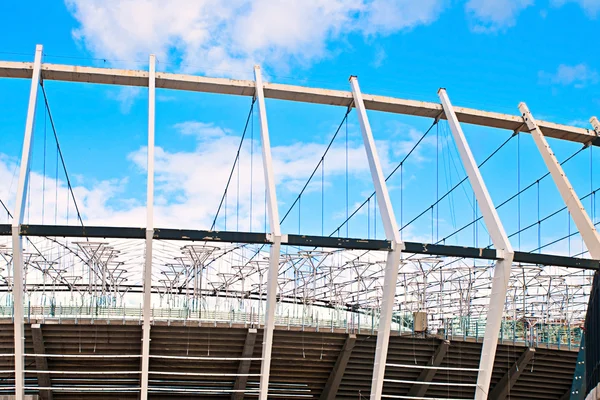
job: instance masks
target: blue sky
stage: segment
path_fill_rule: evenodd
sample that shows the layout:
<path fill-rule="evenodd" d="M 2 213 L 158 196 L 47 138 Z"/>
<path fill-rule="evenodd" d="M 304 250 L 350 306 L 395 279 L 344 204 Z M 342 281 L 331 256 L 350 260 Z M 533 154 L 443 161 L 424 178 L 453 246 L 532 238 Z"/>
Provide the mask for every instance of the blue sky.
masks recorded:
<path fill-rule="evenodd" d="M 600 114 L 600 61 L 593 47 L 600 20 L 600 1 L 469 0 L 465 1 L 430 0 L 414 1 L 349 0 L 286 2 L 236 0 L 225 4 L 211 0 L 170 2 L 166 9 L 161 1 L 72 1 L 29 4 L 5 1 L 0 7 L 0 60 L 31 61 L 35 44 L 44 44 L 44 62 L 122 68 L 146 68 L 148 53 L 157 53 L 159 70 L 250 79 L 254 63 L 262 64 L 268 81 L 349 90 L 348 75 L 358 75 L 363 92 L 437 102 L 437 88 L 446 87 L 454 104 L 517 115 L 517 104 L 524 100 L 537 118 L 589 128 L 588 118 Z M 77 199 L 88 224 L 144 225 L 147 94 L 144 90 L 47 81 L 46 90 Z M 250 106 L 250 99 L 205 94 L 157 91 L 157 225 L 203 229 L 210 227 Z M 282 217 L 319 159 L 345 112 L 342 108 L 267 101 Z M 435 128 L 405 165 L 402 186 L 398 173 L 389 183 L 398 221 L 408 222 L 464 176 L 445 121 Z M 301 233 L 328 234 L 345 218 L 345 125 L 325 162 L 323 184 L 320 170 L 301 203 Z M 55 153 L 42 102 L 38 102 L 29 220 L 50 222 L 66 220 L 68 198 L 61 173 L 55 182 Z M 0 79 L 0 199 L 12 205 L 30 82 Z M 251 203 L 253 230 L 264 230 L 264 199 L 256 115 L 247 134 L 254 128 L 254 145 L 247 139 L 242 152 L 239 202 L 234 188 L 228 197 L 228 229 L 249 229 Z M 530 136 L 514 138 L 482 171 L 496 205 L 517 191 L 517 149 L 520 145 L 521 188 L 546 172 Z M 390 172 L 431 124 L 429 120 L 373 112 L 369 114 L 386 173 Z M 472 192 L 468 184 L 405 231 L 405 239 L 428 241 L 441 238 L 472 219 Z M 372 192 L 354 111 L 348 119 L 350 212 Z M 599 185 L 598 150 L 591 155 L 588 148 L 564 167 L 581 197 Z M 511 132 L 464 126 L 475 157 L 480 161 L 510 136 Z M 383 236 L 374 208 L 353 218 L 349 231 L 350 236 Z M 541 225 L 542 244 L 568 233 L 568 215 L 564 212 Z M 550 180 L 540 182 L 540 217 L 563 206 Z M 537 220 L 537 187 L 521 197 L 521 227 Z M 517 201 L 503 207 L 499 213 L 509 234 L 519 228 Z M 579 145 L 552 140 L 551 144 L 561 160 L 579 150 Z M 523 250 L 537 248 L 536 229 L 521 236 Z M 298 232 L 297 208 L 283 226 L 285 232 Z M 454 240 L 465 245 L 475 244 L 472 228 Z M 488 243 L 484 228 L 479 224 L 477 243 Z M 553 248 L 560 252 L 568 251 L 569 243 L 564 241 Z M 44 129 L 47 137 L 46 163 L 44 168 Z M 255 155 L 250 180 L 250 151 Z M 321 221 L 322 198 L 325 205 L 325 221 Z M 74 223 L 71 202 L 69 223 Z M 217 227 L 225 228 L 223 215 Z"/>

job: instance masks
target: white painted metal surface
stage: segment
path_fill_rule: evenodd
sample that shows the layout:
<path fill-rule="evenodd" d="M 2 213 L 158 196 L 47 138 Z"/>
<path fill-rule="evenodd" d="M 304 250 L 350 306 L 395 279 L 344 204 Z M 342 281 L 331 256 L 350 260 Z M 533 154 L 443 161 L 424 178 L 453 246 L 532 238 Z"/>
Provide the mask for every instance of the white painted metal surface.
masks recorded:
<path fill-rule="evenodd" d="M 507 291 L 514 252 L 490 196 L 484 181 L 463 132 L 460 124 L 445 89 L 440 89 L 438 93 L 440 99 L 462 162 L 473 190 L 484 221 L 494 246 L 500 253 L 502 257 L 495 265 L 483 343 L 476 389 L 475 400 L 487 400 L 494 362 L 498 339 Z"/>
<path fill-rule="evenodd" d="M 54 64 L 42 64 L 43 79 L 89 83 L 108 84 L 143 87 L 148 85 L 148 71 L 102 68 Z M 249 96 L 253 96 L 255 85 L 254 81 L 204 77 L 160 72 L 156 76 L 157 88 Z M 333 105 L 346 107 L 352 99 L 352 94 L 347 91 L 313 88 L 273 83 L 265 83 L 264 94 L 266 98 L 321 104 Z M 441 112 L 442 108 L 439 104 L 435 103 L 373 95 L 363 94 L 366 109 L 409 115 L 434 118 Z M 459 107 L 454 107 L 459 122 L 510 130 L 519 130 L 523 122 L 520 116 Z M 595 137 L 588 129 L 542 121 L 537 121 L 545 136 L 586 143 Z M 0 78 L 29 78 L 33 67 L 32 63 L 0 61 Z"/>
<path fill-rule="evenodd" d="M 24 267 L 22 238 L 20 234 L 20 227 L 23 222 L 28 186 L 30 161 L 36 110 L 38 89 L 39 87 L 43 49 L 42 45 L 37 45 L 35 55 L 31 78 L 31 83 L 28 107 L 20 167 L 19 177 L 16 194 L 15 209 L 11 228 L 12 238 L 14 280 L 13 289 L 14 311 L 15 374 L 15 394 L 17 399 L 24 399 L 24 321 L 23 288 L 23 271 Z"/>
<path fill-rule="evenodd" d="M 147 200 L 146 209 L 147 213 L 145 247 L 146 245 L 143 285 L 144 289 L 143 302 L 143 321 L 141 387 L 141 399 L 146 400 L 148 395 L 149 356 L 150 350 L 151 310 L 152 265 L 152 251 L 154 230 L 153 225 L 154 176 L 155 131 L 155 90 L 156 62 L 155 55 L 150 55 L 149 62 L 148 105 L 148 135 L 147 158 Z"/>
<path fill-rule="evenodd" d="M 353 76 L 350 80 L 354 101 L 361 129 L 364 145 L 366 151 L 373 183 L 376 190 L 378 203 L 386 237 L 391 242 L 393 247 L 387 256 L 383 287 L 381 312 L 378 330 L 370 400 L 379 400 L 382 394 L 391 325 L 393 307 L 401 253 L 405 246 L 400 238 L 398 227 L 378 155 L 359 84 L 357 78 Z"/>
<path fill-rule="evenodd" d="M 267 298 L 265 314 L 265 323 L 263 335 L 263 341 L 259 400 L 267 400 L 268 392 L 273 336 L 277 290 L 277 282 L 281 242 L 281 233 L 276 192 L 266 109 L 261 71 L 258 65 L 254 69 L 256 86 L 255 91 L 258 105 L 263 163 L 267 196 L 267 207 L 270 226 L 272 244 L 271 244 L 269 264 L 267 276 Z"/>
<path fill-rule="evenodd" d="M 523 115 L 523 119 L 529 129 L 532 136 L 537 147 L 570 214 L 592 258 L 596 259 L 600 259 L 600 237 L 579 198 L 575 192 L 562 167 L 556 158 L 545 137 L 528 108 L 524 102 L 519 104 L 519 109 Z"/>
<path fill-rule="evenodd" d="M 596 135 L 600 136 L 600 122 L 596 116 L 590 118 L 590 122 L 594 129 L 596 133 Z"/>

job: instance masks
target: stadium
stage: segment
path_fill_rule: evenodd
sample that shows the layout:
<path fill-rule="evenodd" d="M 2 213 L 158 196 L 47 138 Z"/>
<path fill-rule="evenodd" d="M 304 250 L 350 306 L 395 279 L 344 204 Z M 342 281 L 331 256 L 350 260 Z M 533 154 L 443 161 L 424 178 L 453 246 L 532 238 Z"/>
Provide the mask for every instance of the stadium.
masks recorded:
<path fill-rule="evenodd" d="M 538 120 L 525 103 L 518 104 L 519 115 L 454 106 L 445 88 L 438 91 L 439 103 L 361 93 L 358 77 L 350 76 L 347 91 L 267 82 L 256 65 L 253 81 L 162 72 L 151 54 L 147 70 L 46 63 L 40 44 L 32 61 L 0 61 L 0 79 L 27 83 L 29 95 L 21 158 L 15 165 L 15 199 L 3 199 L 4 212 L 0 226 L 0 398 L 55 399 L 146 398 L 417 399 L 585 399 L 594 394 L 599 378 L 598 327 L 600 244 L 595 213 L 594 148 L 600 145 L 600 123 L 593 117 L 585 128 Z M 146 177 L 145 224 L 138 226 L 89 224 L 80 210 L 73 177 L 68 174 L 68 154 L 60 147 L 58 110 L 52 107 L 52 93 L 61 85 L 112 85 L 139 88 L 147 93 Z M 248 108 L 236 153 L 231 153 L 225 182 L 206 182 L 222 190 L 211 227 L 155 225 L 155 209 L 162 203 L 155 199 L 155 181 L 157 92 L 178 92 L 243 98 Z M 342 117 L 322 154 L 317 154 L 308 175 L 299 177 L 294 201 L 280 207 L 276 177 L 278 163 L 273 160 L 268 109 L 279 102 L 327 107 Z M 538 157 L 546 171 L 530 181 L 523 180 L 502 202 L 492 202 L 490 192 L 505 184 L 485 179 L 480 171 L 522 141 L 530 142 L 522 157 Z M 425 120 L 428 127 L 393 165 L 383 165 L 369 118 L 377 113 Z M 420 190 L 403 190 L 418 150 L 433 136 L 440 155 L 435 173 L 420 182 L 435 185 L 431 200 Z M 355 129 L 372 192 L 356 191 L 357 200 L 349 200 L 353 186 L 348 171 L 357 164 L 348 145 L 348 130 Z M 475 157 L 465 130 L 484 129 L 497 138 L 497 147 Z M 570 183 L 566 167 L 577 160 L 591 170 L 585 192 Z M 43 171 L 56 171 L 55 179 L 42 178 L 30 166 L 42 157 L 35 145 L 43 138 Z M 344 160 L 335 187 L 326 182 L 334 157 Z M 454 231 L 439 229 L 440 213 L 461 219 Z M 332 202 L 340 208 L 339 225 L 327 222 Z M 421 210 L 404 210 L 409 196 L 418 197 Z M 421 222 L 427 235 L 411 235 L 407 228 Z M 245 187 L 249 186 L 250 210 L 239 205 Z M 555 209 L 545 212 L 550 195 L 541 186 L 553 188 Z M 555 156 L 552 146 L 570 146 L 568 156 Z M 518 217 L 518 224 L 503 225 L 504 212 Z M 534 246 L 521 250 L 527 234 Z M 567 233 L 548 239 L 546 231 Z M 28 216 L 38 208 L 40 221 Z M 558 213 L 566 218 L 552 222 Z"/>

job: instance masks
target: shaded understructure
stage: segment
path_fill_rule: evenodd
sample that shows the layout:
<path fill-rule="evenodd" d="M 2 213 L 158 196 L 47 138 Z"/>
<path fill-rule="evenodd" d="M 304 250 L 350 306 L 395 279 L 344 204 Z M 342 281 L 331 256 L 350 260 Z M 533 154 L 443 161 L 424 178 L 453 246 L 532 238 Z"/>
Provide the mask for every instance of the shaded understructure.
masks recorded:
<path fill-rule="evenodd" d="M 109 394 L 100 392 L 85 394 L 77 389 L 98 386 L 109 378 L 113 393 L 120 398 L 138 398 L 140 379 L 141 326 L 138 321 L 102 320 L 64 320 L 60 323 L 47 320 L 41 326 L 49 371 L 63 371 L 50 376 L 54 399 L 105 398 Z M 353 336 L 342 329 L 322 329 L 279 326 L 275 331 L 270 385 L 274 398 L 356 399 L 369 394 L 376 337 L 370 330 Z M 252 335 L 252 329 L 242 324 L 205 324 L 157 321 L 151 332 L 150 397 L 178 396 L 182 398 L 204 395 L 209 398 L 236 398 L 234 393 L 223 393 L 235 386 L 242 363 L 238 358 L 245 354 L 248 335 Z M 459 337 L 421 336 L 391 334 L 388 362 L 395 367 L 386 370 L 385 392 L 400 395 L 418 393 L 420 397 L 445 398 L 473 398 L 474 392 L 472 385 L 476 380 L 481 341 Z M 559 399 L 569 392 L 577 355 L 576 349 L 570 350 L 553 345 L 536 347 L 534 356 L 520 365 L 521 375 L 506 385 L 511 369 L 530 349 L 525 343 L 509 343 L 499 345 L 492 377 L 492 390 L 500 384 L 507 389 L 506 396 L 495 398 L 528 399 Z M 262 330 L 258 330 L 249 364 L 245 398 L 255 398 L 260 370 Z M 33 357 L 27 357 L 26 367 L 26 385 L 31 388 L 41 384 L 48 376 L 39 370 Z M 12 326 L 0 323 L 1 350 L 4 354 L 12 352 Z M 435 366 L 457 369 L 438 371 L 429 375 L 421 386 L 409 382 L 418 380 L 421 371 L 416 366 L 430 364 L 435 360 Z M 33 355 L 33 325 L 26 324 L 26 347 Z M 13 368 L 12 360 L 3 356 L 0 360 L 2 371 Z M 334 388 L 327 384 L 337 374 L 338 381 Z M 340 368 L 339 360 L 346 352 L 346 365 Z M 443 382 L 452 382 L 466 386 L 443 386 Z M 352 336 L 355 344 L 349 349 L 346 342 Z M 438 357 L 440 346 L 446 346 L 443 356 Z M 96 371 L 91 374 L 81 375 L 85 371 Z M 212 373 L 216 376 L 201 376 Z"/>

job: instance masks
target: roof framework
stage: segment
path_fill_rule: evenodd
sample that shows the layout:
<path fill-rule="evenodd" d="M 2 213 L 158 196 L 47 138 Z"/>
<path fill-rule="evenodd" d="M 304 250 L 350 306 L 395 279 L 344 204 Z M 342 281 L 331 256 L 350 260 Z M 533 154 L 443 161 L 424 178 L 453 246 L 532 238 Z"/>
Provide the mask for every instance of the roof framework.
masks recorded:
<path fill-rule="evenodd" d="M 55 307 L 119 309 L 134 309 L 140 302 L 140 294 L 145 288 L 155 310 L 187 310 L 184 318 L 216 318 L 219 311 L 241 315 L 260 326 L 286 314 L 288 323 L 295 318 L 303 325 L 323 319 L 332 325 L 371 319 L 371 329 L 378 327 L 386 278 L 386 257 L 394 251 L 403 251 L 393 299 L 393 329 L 411 330 L 414 312 L 427 312 L 429 329 L 457 329 L 466 336 L 483 334 L 488 311 L 495 261 L 505 259 L 504 250 L 427 243 L 280 234 L 278 225 L 271 233 L 180 230 L 153 228 L 150 212 L 147 228 L 23 225 L 22 218 L 12 226 L 0 224 L 0 278 L 6 283 L 0 286 L 0 293 L 10 305 L 15 284 L 15 264 L 22 264 L 25 296 L 29 303 L 41 307 L 41 314 L 55 313 Z M 599 260 L 548 254 L 515 252 L 504 306 L 503 323 L 512 324 L 512 335 L 532 335 L 535 327 L 566 326 L 569 335 L 583 324 L 593 276 L 600 267 Z M 258 97 L 263 119 L 262 134 L 266 129 L 264 98 L 355 108 L 356 93 L 271 83 L 257 86 L 257 81 L 235 80 L 168 73 L 38 63 L 0 62 L 0 77 L 30 79 L 38 69 L 42 80 L 132 86 Z M 457 122 L 526 133 L 534 132 L 543 136 L 600 147 L 598 133 L 593 130 L 540 121 L 532 128 L 525 117 L 454 106 Z M 447 118 L 441 104 L 362 94 L 365 109 L 428 118 L 436 121 Z M 269 315 L 269 283 L 277 287 L 276 306 Z M 151 268 L 151 283 L 145 282 L 139 270 L 144 263 Z M 276 282 L 268 282 L 269 265 L 277 267 Z M 15 237 L 26 239 L 22 246 L 15 247 Z M 269 252 L 274 246 L 282 246 L 281 251 Z M 375 185 L 386 183 L 373 177 Z M 150 315 L 144 303 L 144 316 Z"/>

